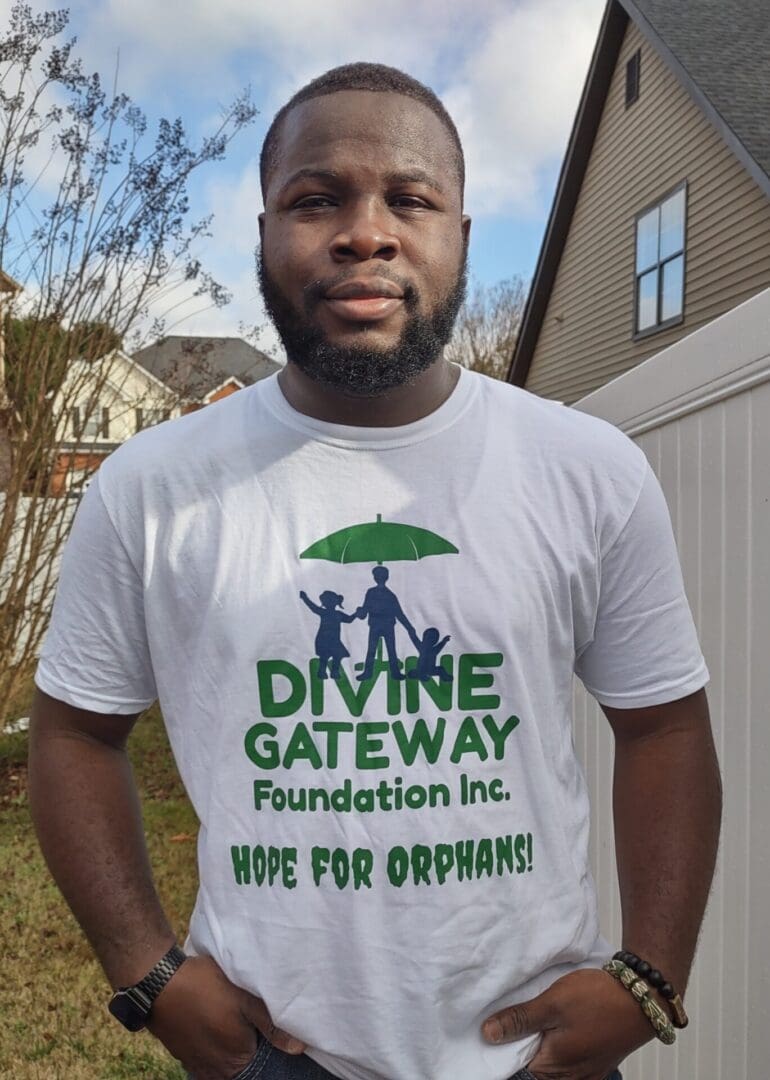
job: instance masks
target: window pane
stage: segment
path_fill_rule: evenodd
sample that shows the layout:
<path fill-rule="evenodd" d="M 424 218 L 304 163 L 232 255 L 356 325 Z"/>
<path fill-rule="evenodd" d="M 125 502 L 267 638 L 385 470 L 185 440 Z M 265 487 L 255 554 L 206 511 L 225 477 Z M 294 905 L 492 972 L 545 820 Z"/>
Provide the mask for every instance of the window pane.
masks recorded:
<path fill-rule="evenodd" d="M 637 319 L 637 330 L 642 331 L 657 324 L 657 306 L 658 270 L 656 269 L 638 278 Z"/>
<path fill-rule="evenodd" d="M 86 419 L 83 430 L 83 437 L 95 437 L 100 436 L 102 420 L 102 411 L 101 407 L 97 407 L 91 410 L 90 416 Z"/>
<path fill-rule="evenodd" d="M 660 257 L 661 261 L 684 249 L 685 199 L 685 190 L 681 190 L 661 204 L 660 243 Z"/>
<path fill-rule="evenodd" d="M 683 313 L 683 278 L 684 256 L 678 256 L 667 263 L 662 268 L 663 276 L 662 299 L 661 321 L 677 317 Z"/>
<path fill-rule="evenodd" d="M 641 217 L 637 223 L 637 245 L 636 272 L 640 273 L 658 262 L 658 246 L 659 216 L 660 208 L 657 207 Z"/>

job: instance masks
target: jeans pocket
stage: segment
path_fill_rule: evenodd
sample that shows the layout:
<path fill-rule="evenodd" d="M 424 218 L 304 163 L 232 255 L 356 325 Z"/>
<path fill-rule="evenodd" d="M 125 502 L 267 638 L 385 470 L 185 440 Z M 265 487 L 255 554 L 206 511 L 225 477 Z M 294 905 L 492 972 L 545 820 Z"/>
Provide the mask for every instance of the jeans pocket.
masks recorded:
<path fill-rule="evenodd" d="M 256 1080 L 260 1076 L 273 1049 L 273 1046 L 267 1038 L 260 1034 L 257 1050 L 248 1064 L 231 1079 L 234 1080 Z"/>

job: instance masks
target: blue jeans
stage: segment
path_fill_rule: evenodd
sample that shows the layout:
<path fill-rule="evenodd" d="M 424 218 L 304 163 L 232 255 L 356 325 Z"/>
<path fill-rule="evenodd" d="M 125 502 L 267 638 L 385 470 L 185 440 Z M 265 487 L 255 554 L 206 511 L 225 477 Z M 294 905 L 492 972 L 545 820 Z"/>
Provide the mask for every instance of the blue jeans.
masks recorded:
<path fill-rule="evenodd" d="M 335 1076 L 306 1055 L 291 1055 L 275 1047 L 262 1036 L 254 1059 L 232 1080 L 338 1080 Z M 537 1080 L 526 1068 L 516 1073 L 510 1080 Z M 616 1071 L 606 1080 L 622 1080 L 621 1073 Z"/>

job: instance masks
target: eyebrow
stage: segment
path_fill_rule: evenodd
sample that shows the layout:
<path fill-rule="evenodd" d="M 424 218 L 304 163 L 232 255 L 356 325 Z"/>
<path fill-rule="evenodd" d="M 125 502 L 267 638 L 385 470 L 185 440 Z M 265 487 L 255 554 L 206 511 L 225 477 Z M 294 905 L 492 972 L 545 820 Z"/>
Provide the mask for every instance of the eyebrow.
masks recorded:
<path fill-rule="evenodd" d="M 426 171 L 419 169 L 401 172 L 397 171 L 386 174 L 385 181 L 390 186 L 406 185 L 412 183 L 422 184 L 436 191 L 441 194 L 445 193 L 441 184 Z M 281 187 L 282 193 L 294 184 L 303 179 L 324 181 L 332 183 L 338 183 L 344 179 L 341 174 L 332 170 L 328 170 L 311 167 L 305 167 L 294 172 Z"/>

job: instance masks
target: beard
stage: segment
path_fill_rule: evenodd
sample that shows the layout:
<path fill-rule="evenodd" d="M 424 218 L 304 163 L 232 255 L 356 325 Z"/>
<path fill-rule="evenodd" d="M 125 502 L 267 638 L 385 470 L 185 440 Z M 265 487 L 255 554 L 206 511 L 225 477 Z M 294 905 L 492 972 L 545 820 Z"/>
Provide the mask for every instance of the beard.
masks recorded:
<path fill-rule="evenodd" d="M 425 371 L 436 361 L 451 337 L 458 313 L 466 296 L 468 272 L 468 243 L 463 245 L 463 259 L 455 281 L 449 291 L 427 315 L 419 312 L 419 296 L 414 287 L 388 272 L 386 263 L 378 271 L 378 275 L 396 283 L 402 288 L 407 320 L 398 340 L 392 347 L 380 348 L 364 345 L 336 345 L 328 342 L 312 315 L 328 290 L 351 276 L 347 271 L 333 280 L 314 282 L 305 290 L 304 310 L 297 310 L 275 281 L 265 265 L 260 248 L 257 253 L 258 279 L 266 310 L 276 329 L 290 361 L 315 382 L 350 396 L 375 397 L 390 389 L 406 384 Z"/>

